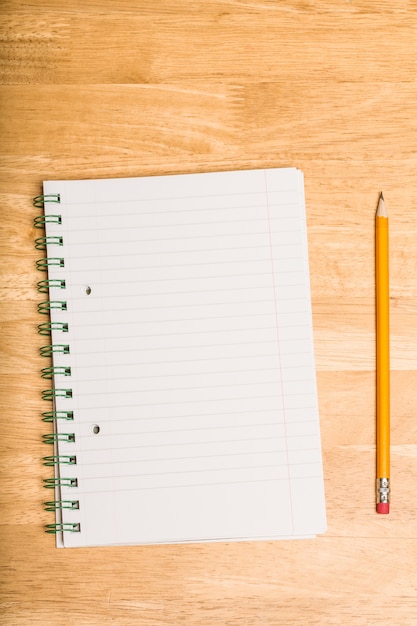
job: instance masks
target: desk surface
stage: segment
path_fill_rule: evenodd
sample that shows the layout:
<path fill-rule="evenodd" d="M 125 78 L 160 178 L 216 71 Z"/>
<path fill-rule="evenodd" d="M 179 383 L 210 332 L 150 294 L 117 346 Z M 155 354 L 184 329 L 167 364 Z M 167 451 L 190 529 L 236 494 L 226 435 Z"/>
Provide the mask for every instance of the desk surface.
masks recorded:
<path fill-rule="evenodd" d="M 370 2 L 366 0 L 71 0 L 40 0 L 36 3 L 8 0 L 2 3 L 1 124 L 2 145 L 1 312 L 1 540 L 3 572 L 3 624 L 12 625 L 235 625 L 392 624 L 404 626 L 417 624 L 417 520 L 416 511 L 417 437 L 416 402 L 417 372 L 417 132 L 417 3 L 413 0 Z M 52 515 L 43 509 L 41 392 L 36 280 L 32 197 L 41 192 L 42 179 L 126 176 L 296 165 L 305 175 L 315 339 L 329 531 L 315 540 L 259 543 L 59 550 L 42 528 Z M 392 514 L 380 517 L 374 513 L 375 411 L 374 216 L 379 190 L 383 189 L 391 220 L 392 420 Z"/>

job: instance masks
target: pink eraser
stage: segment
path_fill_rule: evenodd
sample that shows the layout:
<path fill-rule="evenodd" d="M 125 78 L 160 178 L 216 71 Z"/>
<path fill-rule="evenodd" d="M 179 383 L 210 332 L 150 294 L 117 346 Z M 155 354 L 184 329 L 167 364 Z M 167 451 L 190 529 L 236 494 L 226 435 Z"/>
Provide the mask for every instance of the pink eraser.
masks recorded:
<path fill-rule="evenodd" d="M 378 503 L 376 509 L 377 513 L 380 514 L 389 514 L 389 503 Z"/>

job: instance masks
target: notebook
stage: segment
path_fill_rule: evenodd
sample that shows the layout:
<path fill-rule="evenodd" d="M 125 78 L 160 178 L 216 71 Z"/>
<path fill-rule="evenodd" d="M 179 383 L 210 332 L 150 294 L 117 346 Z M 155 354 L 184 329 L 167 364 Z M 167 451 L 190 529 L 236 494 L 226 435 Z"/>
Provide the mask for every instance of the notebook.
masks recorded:
<path fill-rule="evenodd" d="M 56 514 L 46 530 L 56 534 L 58 547 L 71 547 L 214 541 L 238 541 L 311 537 L 326 530 L 325 505 L 313 341 L 303 176 L 296 168 L 285 168 L 101 180 L 44 181 L 43 194 L 33 201 L 45 211 L 35 219 L 35 227 L 45 229 L 35 246 L 45 252 L 36 265 L 44 274 L 37 287 L 44 295 L 38 311 L 45 316 L 38 331 L 45 336 L 43 376 L 46 380 L 44 420 L 51 430 L 44 435 L 46 453 L 43 461 L 50 471 L 43 484 L 49 489 L 46 509 Z"/>

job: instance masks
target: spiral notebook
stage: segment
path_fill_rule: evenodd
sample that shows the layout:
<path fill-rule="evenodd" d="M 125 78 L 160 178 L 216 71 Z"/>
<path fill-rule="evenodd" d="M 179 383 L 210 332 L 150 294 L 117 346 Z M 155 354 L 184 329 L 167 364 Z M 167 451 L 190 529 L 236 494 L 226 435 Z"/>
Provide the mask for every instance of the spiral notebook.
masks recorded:
<path fill-rule="evenodd" d="M 35 220 L 35 226 L 47 232 L 36 240 L 36 247 L 45 252 L 36 265 L 45 273 L 37 288 L 46 295 L 38 310 L 46 316 L 38 331 L 45 336 L 43 377 L 52 383 L 42 394 L 48 405 L 42 416 L 51 431 L 43 436 L 52 451 L 43 459 L 51 474 L 43 480 L 51 494 L 45 509 L 55 512 L 55 522 L 47 525 L 47 531 L 57 535 L 57 546 L 70 547 L 188 542 L 254 540 L 310 537 L 325 530 L 325 507 L 313 344 L 303 174 L 295 168 L 287 168 L 103 180 L 46 181 L 43 195 L 34 200 L 45 209 Z"/>

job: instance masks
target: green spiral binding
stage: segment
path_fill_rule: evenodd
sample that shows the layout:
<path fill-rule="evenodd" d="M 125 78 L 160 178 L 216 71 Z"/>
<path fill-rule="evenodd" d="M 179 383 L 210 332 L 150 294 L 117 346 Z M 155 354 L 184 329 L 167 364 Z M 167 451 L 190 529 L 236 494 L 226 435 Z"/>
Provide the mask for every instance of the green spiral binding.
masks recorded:
<path fill-rule="evenodd" d="M 46 223 L 60 225 L 62 224 L 62 216 L 60 215 L 40 215 L 35 217 L 34 222 L 34 227 L 40 229 L 44 229 Z"/>
<path fill-rule="evenodd" d="M 42 421 L 49 423 L 52 422 L 56 422 L 59 420 L 70 421 L 74 421 L 74 415 L 73 411 L 57 411 L 53 410 L 51 411 L 47 411 L 42 413 Z"/>
<path fill-rule="evenodd" d="M 54 366 L 50 367 L 42 368 L 41 373 L 41 377 L 44 379 L 51 379 L 55 376 L 61 375 L 66 376 L 71 376 L 71 368 L 63 366 Z"/>
<path fill-rule="evenodd" d="M 70 349 L 69 345 L 55 344 L 51 345 L 42 346 L 40 349 L 40 355 L 44 357 L 49 357 L 54 353 L 68 354 L 70 353 Z"/>
<path fill-rule="evenodd" d="M 78 482 L 77 478 L 63 478 L 49 478 L 43 480 L 44 484 L 44 488 L 53 489 L 57 487 L 78 487 Z"/>
<path fill-rule="evenodd" d="M 47 271 L 49 267 L 53 266 L 57 266 L 62 268 L 66 265 L 63 258 L 48 257 L 43 257 L 45 258 L 38 259 L 36 262 L 37 269 L 40 271 Z"/>
<path fill-rule="evenodd" d="M 50 433 L 42 435 L 43 443 L 52 445 L 58 442 L 62 442 L 71 443 L 75 442 L 75 433 Z"/>
<path fill-rule="evenodd" d="M 58 235 L 47 235 L 39 237 L 35 240 L 35 249 L 40 250 L 48 250 L 50 246 L 57 246 L 62 247 L 64 244 L 63 237 Z M 66 455 L 54 454 L 43 457 L 43 464 L 47 466 L 70 465 L 76 464 L 76 455 Z M 55 489 L 61 487 L 78 487 L 78 482 L 76 478 L 55 477 L 44 479 L 44 488 Z M 80 524 L 59 522 L 45 525 L 45 532 L 53 534 L 68 532 L 80 532 Z M 38 282 L 37 286 L 39 293 L 49 294 L 51 289 L 66 289 L 66 283 L 64 279 L 48 278 Z M 67 302 L 51 299 L 38 303 L 38 313 L 49 315 L 53 309 L 63 311 L 67 311 Z M 39 271 L 48 272 L 49 268 L 58 267 L 62 268 L 66 265 L 63 257 L 45 257 L 37 260 L 36 265 Z M 41 374 L 42 378 L 50 380 L 57 376 L 71 376 L 71 367 L 53 365 L 42 369 Z M 45 502 L 45 510 L 55 512 L 60 509 L 79 509 L 79 502 L 74 500 L 54 500 Z M 61 411 L 54 410 L 41 413 L 44 422 L 57 422 L 58 420 L 73 421 L 74 417 L 73 411 Z M 54 322 L 50 321 L 38 325 L 38 332 L 42 335 L 51 335 L 54 331 L 68 332 L 68 323 L 62 322 Z M 75 433 L 53 433 L 43 434 L 43 443 L 55 445 L 61 442 L 75 442 Z M 42 391 L 43 400 L 53 401 L 57 398 L 72 398 L 72 389 L 60 388 L 54 388 Z M 49 357 L 56 353 L 69 355 L 70 349 L 68 344 L 50 344 L 40 348 L 40 356 Z M 62 225 L 62 215 L 38 215 L 34 221 L 34 228 L 43 229 L 47 224 Z M 33 199 L 33 205 L 38 208 L 42 208 L 46 203 L 60 203 L 60 194 L 47 194 L 38 196 Z"/>
<path fill-rule="evenodd" d="M 33 206 L 37 208 L 43 208 L 45 202 L 46 203 L 60 203 L 60 194 L 42 194 L 33 198 Z"/>
<path fill-rule="evenodd" d="M 79 501 L 56 500 L 44 502 L 45 507 L 45 511 L 49 511 L 54 512 L 61 509 L 68 509 L 72 510 L 79 509 Z"/>
<path fill-rule="evenodd" d="M 55 534 L 63 532 L 73 532 L 77 533 L 80 532 L 80 523 L 58 523 L 54 524 L 49 524 L 45 525 L 46 530 L 44 531 L 47 533 Z"/>
<path fill-rule="evenodd" d="M 47 245 L 52 245 L 63 246 L 63 237 L 61 236 L 49 236 L 47 237 L 41 237 L 36 239 L 35 242 L 35 249 L 42 250 L 43 250 L 47 249 Z"/>
<path fill-rule="evenodd" d="M 72 389 L 59 389 L 53 388 L 51 389 L 43 390 L 42 393 L 42 398 L 45 400 L 53 400 L 58 397 L 71 398 L 72 398 Z"/>
<path fill-rule="evenodd" d="M 49 293 L 50 288 L 55 288 L 66 289 L 66 281 L 62 279 L 47 279 L 37 282 L 37 288 L 39 293 Z"/>
<path fill-rule="evenodd" d="M 53 466 L 61 464 L 70 465 L 76 465 L 76 456 L 56 455 L 51 456 L 47 456 L 43 457 L 44 465 L 47 466 Z"/>
<path fill-rule="evenodd" d="M 50 309 L 58 309 L 64 311 L 68 310 L 67 309 L 67 302 L 65 301 L 54 301 L 48 300 L 50 301 L 44 301 L 38 304 L 38 312 L 41 314 L 49 314 Z"/>
<path fill-rule="evenodd" d="M 43 336 L 50 335 L 53 330 L 64 332 L 69 332 L 69 327 L 67 323 L 59 322 L 46 322 L 38 325 L 38 333 Z"/>

